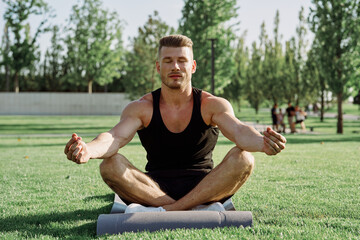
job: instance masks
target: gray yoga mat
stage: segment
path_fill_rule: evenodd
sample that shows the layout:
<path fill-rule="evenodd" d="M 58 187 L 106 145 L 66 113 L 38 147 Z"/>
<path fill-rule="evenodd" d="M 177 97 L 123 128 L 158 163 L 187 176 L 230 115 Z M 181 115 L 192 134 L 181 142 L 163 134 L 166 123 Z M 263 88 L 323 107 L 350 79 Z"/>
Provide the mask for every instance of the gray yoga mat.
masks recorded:
<path fill-rule="evenodd" d="M 112 206 L 111 214 L 102 214 L 98 217 L 97 226 L 97 235 L 112 234 L 117 234 L 125 232 L 154 231 L 165 229 L 171 229 L 184 228 L 188 229 L 192 228 L 196 229 L 205 228 L 228 227 L 245 227 L 252 226 L 252 213 L 248 211 L 180 211 L 158 212 L 129 213 L 125 214 L 123 213 L 126 207 L 126 204 L 122 202 L 120 198 L 116 194 L 113 208 Z"/>

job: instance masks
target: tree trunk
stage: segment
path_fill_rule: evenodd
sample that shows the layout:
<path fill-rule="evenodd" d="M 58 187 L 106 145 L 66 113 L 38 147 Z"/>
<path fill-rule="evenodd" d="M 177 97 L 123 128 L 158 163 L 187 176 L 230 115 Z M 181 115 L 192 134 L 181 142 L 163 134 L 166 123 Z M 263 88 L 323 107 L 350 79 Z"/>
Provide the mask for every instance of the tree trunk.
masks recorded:
<path fill-rule="evenodd" d="M 14 89 L 15 93 L 19 93 L 19 85 L 18 72 L 16 72 L 14 76 Z"/>
<path fill-rule="evenodd" d="M 324 116 L 325 100 L 325 95 L 324 97 L 325 92 L 326 91 L 322 90 L 321 95 L 321 102 L 320 117 L 320 121 L 323 122 L 324 120 Z"/>
<path fill-rule="evenodd" d="M 5 81 L 6 79 L 5 91 L 8 92 L 10 91 L 10 69 L 8 61 L 6 61 L 5 66 Z M 4 32 L 5 34 L 5 53 L 7 57 L 10 51 L 10 44 L 8 28 L 9 30 L 8 23 L 5 26 Z"/>
<path fill-rule="evenodd" d="M 238 112 L 241 112 L 241 101 L 240 97 L 237 98 Z M 360 110 L 360 106 L 359 104 L 359 108 Z"/>
<path fill-rule="evenodd" d="M 89 80 L 88 83 L 88 93 L 91 94 L 92 94 L 92 88 L 93 80 Z"/>
<path fill-rule="evenodd" d="M 5 78 L 6 80 L 5 91 L 8 92 L 10 91 L 10 69 L 8 64 L 6 64 L 5 67 Z"/>
<path fill-rule="evenodd" d="M 343 134 L 343 121 L 342 104 L 342 95 L 343 95 L 342 93 L 338 93 L 337 96 L 338 109 L 337 124 L 337 133 L 339 134 Z"/>

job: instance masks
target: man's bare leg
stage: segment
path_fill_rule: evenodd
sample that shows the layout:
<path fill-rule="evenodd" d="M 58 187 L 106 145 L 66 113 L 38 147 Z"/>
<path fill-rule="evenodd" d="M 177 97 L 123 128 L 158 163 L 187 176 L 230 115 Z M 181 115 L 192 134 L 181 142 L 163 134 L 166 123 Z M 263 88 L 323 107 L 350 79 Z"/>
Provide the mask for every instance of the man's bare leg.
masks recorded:
<path fill-rule="evenodd" d="M 154 206 L 156 207 L 174 203 L 176 201 L 162 191 L 156 182 L 155 182 L 148 176 L 139 170 L 130 163 L 122 154 L 116 154 L 109 159 L 104 159 L 100 166 L 100 172 L 103 179 L 108 186 L 122 198 L 132 202 L 138 203 L 144 205 Z"/>
<path fill-rule="evenodd" d="M 177 210 L 185 210 L 190 209 L 198 205 L 209 202 L 215 202 L 235 194 L 238 189 L 244 184 L 252 172 L 254 165 L 254 158 L 251 154 L 236 147 L 235 147 L 230 150 L 221 163 L 210 172 L 195 188 L 182 198 L 175 202 L 167 205 L 164 205 L 163 208 L 168 211 Z"/>

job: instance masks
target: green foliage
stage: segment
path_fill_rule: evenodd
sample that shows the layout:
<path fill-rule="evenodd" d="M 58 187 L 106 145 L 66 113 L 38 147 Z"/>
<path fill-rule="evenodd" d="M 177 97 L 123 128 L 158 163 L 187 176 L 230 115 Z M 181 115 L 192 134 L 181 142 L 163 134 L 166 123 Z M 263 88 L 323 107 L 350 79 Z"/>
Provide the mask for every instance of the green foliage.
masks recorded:
<path fill-rule="evenodd" d="M 64 49 L 60 41 L 59 31 L 60 31 L 59 27 L 56 25 L 51 28 L 52 33 L 51 44 L 51 48 L 47 50 L 45 54 L 45 58 L 43 64 L 43 76 L 42 80 L 43 80 L 42 86 L 44 90 L 47 89 L 51 91 L 56 91 L 60 89 L 64 89 L 64 87 L 61 80 L 63 76 L 62 65 L 62 60 L 63 58 L 62 53 Z"/>
<path fill-rule="evenodd" d="M 244 89 L 246 98 L 249 102 L 252 108 L 254 108 L 257 115 L 260 105 L 264 100 L 265 98 L 263 83 L 264 81 L 262 71 L 262 58 L 261 49 L 257 47 L 256 42 L 253 42 L 252 47 L 252 53 L 247 73 Z"/>
<path fill-rule="evenodd" d="M 66 62 L 67 70 L 66 81 L 79 86 L 87 85 L 89 94 L 92 92 L 92 86 L 93 82 L 103 85 L 112 82 L 114 77 L 120 77 L 120 71 L 123 61 L 121 61 L 123 52 L 121 36 L 121 25 L 117 14 L 101 8 L 101 0 L 84 0 L 82 5 L 77 5 L 73 6 L 67 30 L 68 34 L 65 39 L 65 43 L 67 48 Z"/>
<path fill-rule="evenodd" d="M 249 64 L 249 50 L 245 44 L 245 38 L 246 32 L 242 36 L 237 39 L 237 44 L 234 50 L 234 71 L 233 75 L 232 80 L 229 85 L 226 86 L 223 95 L 224 97 L 236 102 L 239 107 L 241 104 L 241 99 L 246 91 L 245 86 L 246 88 L 246 83 L 247 75 Z"/>
<path fill-rule="evenodd" d="M 314 50 L 313 48 L 308 51 L 307 60 L 304 67 L 303 72 L 303 77 L 302 75 L 304 88 L 306 89 L 306 95 L 304 95 L 306 102 L 316 102 L 319 94 L 320 92 L 324 92 L 326 90 L 325 85 L 322 81 L 325 79 L 320 76 L 319 61 L 318 57 L 316 54 L 315 48 Z"/>
<path fill-rule="evenodd" d="M 357 31 L 360 21 L 360 17 L 358 14 L 360 3 L 358 0 L 344 0 L 332 2 L 321 0 L 313 0 L 314 9 L 311 9 L 311 14 L 309 17 L 312 29 L 320 44 L 319 53 L 327 56 L 329 60 L 325 63 L 327 68 L 327 76 L 330 89 L 336 94 L 342 94 L 346 83 L 349 79 L 352 67 L 351 62 L 352 54 L 356 48 L 358 41 L 359 32 Z"/>
<path fill-rule="evenodd" d="M 4 64 L 10 67 L 13 73 L 14 87 L 15 92 L 19 92 L 19 82 L 18 80 L 22 70 L 29 69 L 37 58 L 36 52 L 38 48 L 36 41 L 40 33 L 46 31 L 45 25 L 47 21 L 47 14 L 50 14 L 50 10 L 47 4 L 42 0 L 26 0 L 20 1 L 2 0 L 7 6 L 4 16 L 4 18 L 8 25 L 10 35 L 9 39 L 10 47 L 3 56 Z M 44 20 L 39 25 L 34 36 L 30 36 L 30 25 L 26 22 L 31 15 L 45 15 Z"/>
<path fill-rule="evenodd" d="M 262 68 L 264 80 L 263 82 L 264 90 L 264 94 L 268 100 L 274 103 L 278 103 L 281 98 L 283 90 L 280 85 L 282 85 L 280 81 L 281 77 L 281 70 L 283 62 L 282 49 L 279 32 L 279 28 L 280 18 L 278 10 L 274 20 L 274 39 L 272 40 L 265 41 L 263 68 Z"/>
<path fill-rule="evenodd" d="M 285 50 L 284 63 L 282 66 L 282 70 L 281 81 L 282 83 L 284 100 L 292 102 L 295 98 L 295 94 L 297 91 L 295 83 L 296 83 L 296 69 L 295 65 L 296 65 L 295 53 L 296 51 L 295 40 L 296 39 L 292 38 L 288 41 L 286 41 L 285 46 Z"/>
<path fill-rule="evenodd" d="M 138 31 L 138 36 L 133 38 L 131 44 L 132 50 L 126 53 L 126 75 L 124 78 L 124 83 L 125 91 L 129 94 L 132 99 L 138 98 L 146 93 L 150 92 L 161 86 L 160 76 L 157 72 L 155 64 L 157 59 L 158 43 L 161 38 L 167 35 L 174 33 L 174 29 L 169 27 L 166 23 L 161 20 L 156 10 L 153 15 L 149 15 L 148 20 L 143 27 L 140 27 Z"/>
<path fill-rule="evenodd" d="M 306 50 L 307 44 L 306 37 L 307 31 L 306 27 L 307 23 L 306 19 L 304 15 L 304 8 L 302 7 L 299 13 L 298 20 L 299 18 L 299 24 L 296 29 L 296 39 L 295 64 L 295 88 L 296 90 L 295 95 L 296 99 L 295 100 L 297 105 L 299 105 L 300 101 L 307 98 L 312 89 L 311 84 L 312 80 L 308 81 L 304 77 L 304 70 L 306 59 Z"/>
<path fill-rule="evenodd" d="M 186 0 L 182 12 L 182 17 L 180 21 L 179 33 L 187 36 L 193 40 L 194 59 L 197 61 L 197 70 L 192 79 L 194 86 L 209 91 L 211 86 L 211 43 L 209 39 L 216 39 L 215 44 L 215 94 L 223 94 L 224 89 L 232 80 L 235 65 L 232 44 L 236 38 L 234 33 L 236 24 L 229 27 L 229 21 L 237 16 L 236 0 L 206 0 L 202 1 L 190 0 Z"/>
<path fill-rule="evenodd" d="M 324 71 L 322 73 L 326 78 L 330 89 L 337 98 L 338 104 L 338 120 L 337 133 L 343 133 L 342 106 L 343 95 L 346 91 L 347 84 L 353 74 L 354 53 L 359 43 L 360 7 L 360 0 L 343 0 L 337 1 L 313 0 L 314 7 L 311 11 L 309 18 L 309 22 L 311 23 L 311 27 L 319 44 L 318 53 L 322 58 L 321 64 Z"/>

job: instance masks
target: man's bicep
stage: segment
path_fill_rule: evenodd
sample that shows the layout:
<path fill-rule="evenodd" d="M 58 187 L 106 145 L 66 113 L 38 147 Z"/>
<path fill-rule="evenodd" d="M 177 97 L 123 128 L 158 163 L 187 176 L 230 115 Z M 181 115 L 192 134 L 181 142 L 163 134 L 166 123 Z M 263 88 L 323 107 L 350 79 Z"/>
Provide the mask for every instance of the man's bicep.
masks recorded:
<path fill-rule="evenodd" d="M 241 124 L 241 122 L 235 117 L 233 109 L 231 105 L 228 101 L 224 99 L 218 98 L 218 101 L 213 104 L 213 110 L 212 121 L 213 125 L 217 125 L 224 136 L 228 138 L 230 140 L 234 142 L 235 140 L 235 136 L 238 129 Z"/>
<path fill-rule="evenodd" d="M 141 119 L 134 117 L 125 117 L 120 120 L 120 122 L 116 125 L 109 131 L 117 141 L 120 141 L 120 145 L 123 145 L 129 142 L 133 138 L 137 131 L 137 130 L 141 128 L 142 124 L 142 123 Z"/>
<path fill-rule="evenodd" d="M 231 112 L 223 112 L 219 113 L 213 115 L 213 121 L 218 127 L 224 136 L 230 140 L 230 141 L 235 142 L 235 137 L 241 123 Z"/>
<path fill-rule="evenodd" d="M 117 140 L 126 142 L 125 144 L 131 140 L 139 129 L 143 127 L 143 122 L 141 116 L 142 116 L 137 103 L 130 103 L 124 110 L 121 117 L 120 122 L 116 125 L 109 131 Z"/>

